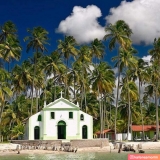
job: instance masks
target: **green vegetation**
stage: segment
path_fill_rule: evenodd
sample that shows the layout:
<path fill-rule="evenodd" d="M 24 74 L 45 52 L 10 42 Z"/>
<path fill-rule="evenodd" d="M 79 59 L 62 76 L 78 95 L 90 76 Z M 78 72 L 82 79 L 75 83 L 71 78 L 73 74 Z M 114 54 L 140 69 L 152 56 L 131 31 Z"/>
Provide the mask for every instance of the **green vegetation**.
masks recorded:
<path fill-rule="evenodd" d="M 27 44 L 26 52 L 33 53 L 31 57 L 23 62 L 20 66 L 14 62 L 15 66 L 11 66 L 12 62 L 21 58 L 22 49 L 20 45 L 15 24 L 9 21 L 3 24 L 0 29 L 0 137 L 4 140 L 14 139 L 23 137 L 24 130 L 24 126 L 28 118 L 42 109 L 45 100 L 47 104 L 60 97 L 60 92 L 63 91 L 63 97 L 69 99 L 76 104 L 79 103 L 80 109 L 94 117 L 94 132 L 108 128 L 115 130 L 115 133 L 120 132 L 130 132 L 130 128 L 131 124 L 137 124 L 141 125 L 148 124 L 156 124 L 157 128 L 156 132 L 158 140 L 159 126 L 159 105 L 158 101 L 160 96 L 160 38 L 154 40 L 153 49 L 149 51 L 151 58 L 151 65 L 149 65 L 140 58 L 135 56 L 138 51 L 134 49 L 130 38 L 132 31 L 124 21 L 120 20 L 114 24 L 110 24 L 105 28 L 106 34 L 104 38 L 107 42 L 96 39 L 88 45 L 83 45 L 77 44 L 76 40 L 71 36 L 65 36 L 63 40 L 58 40 L 57 49 L 46 55 L 48 42 L 48 32 L 41 27 L 36 27 L 28 31 L 29 35 L 23 39 Z M 115 67 L 111 66 L 104 60 L 105 54 L 105 46 L 111 51 L 116 48 L 118 54 L 111 59 L 115 62 Z M 112 71 L 117 66 L 118 71 L 116 74 Z M 117 91 L 114 97 L 114 89 Z M 138 79 L 138 85 L 135 84 Z"/>

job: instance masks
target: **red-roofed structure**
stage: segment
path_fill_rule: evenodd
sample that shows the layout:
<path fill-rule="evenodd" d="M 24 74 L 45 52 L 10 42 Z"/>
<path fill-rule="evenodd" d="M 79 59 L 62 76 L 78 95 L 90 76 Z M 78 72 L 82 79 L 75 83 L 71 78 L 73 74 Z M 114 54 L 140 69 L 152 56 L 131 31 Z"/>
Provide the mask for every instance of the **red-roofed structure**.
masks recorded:
<path fill-rule="evenodd" d="M 143 125 L 145 126 L 139 125 L 132 125 L 131 127 L 132 131 L 137 132 L 137 131 L 142 132 L 143 131 L 143 127 L 145 132 L 148 131 L 156 131 L 156 125 Z"/>
<path fill-rule="evenodd" d="M 133 139 L 142 139 L 143 135 L 143 130 L 144 132 L 144 138 L 147 139 L 153 139 L 154 136 L 156 131 L 156 125 L 142 125 L 144 126 L 140 125 L 133 125 L 131 126 L 132 134 Z"/>
<path fill-rule="evenodd" d="M 113 137 L 115 137 L 114 133 L 115 135 L 114 130 L 110 129 L 107 129 L 103 130 L 102 135 L 101 136 L 100 131 L 96 132 L 95 134 L 97 135 L 96 138 L 108 138 L 110 140 L 114 140 L 115 138 Z"/>

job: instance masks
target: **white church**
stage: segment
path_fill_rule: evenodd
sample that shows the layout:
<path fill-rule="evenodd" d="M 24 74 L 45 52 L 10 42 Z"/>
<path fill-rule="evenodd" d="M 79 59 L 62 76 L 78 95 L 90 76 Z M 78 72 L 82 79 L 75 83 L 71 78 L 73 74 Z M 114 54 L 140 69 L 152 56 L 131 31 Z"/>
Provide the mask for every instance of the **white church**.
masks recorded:
<path fill-rule="evenodd" d="M 65 139 L 69 140 L 78 139 L 93 139 L 93 118 L 91 115 L 84 113 L 86 112 L 81 111 L 78 104 L 76 105 L 68 100 L 63 98 L 61 93 L 61 98 L 60 98 L 49 104 L 44 106 L 43 110 L 31 116 L 28 120 L 25 127 L 25 132 L 24 139 L 27 140 L 50 140 Z"/>

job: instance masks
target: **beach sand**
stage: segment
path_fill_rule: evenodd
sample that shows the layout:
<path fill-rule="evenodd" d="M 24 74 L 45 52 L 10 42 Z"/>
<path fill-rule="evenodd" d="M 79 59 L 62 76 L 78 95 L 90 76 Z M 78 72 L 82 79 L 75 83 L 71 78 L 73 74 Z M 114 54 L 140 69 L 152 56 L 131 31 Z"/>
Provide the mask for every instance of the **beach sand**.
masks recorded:
<path fill-rule="evenodd" d="M 160 150 L 160 142 L 122 142 L 126 145 L 134 145 L 134 148 L 137 152 L 137 145 L 141 145 L 143 150 Z M 78 148 L 77 152 L 118 152 L 118 148 L 116 149 L 115 149 L 113 144 L 111 143 L 108 144 L 110 145 L 102 148 L 98 147 L 90 147 L 82 148 Z M 0 156 L 16 154 L 19 152 L 15 149 L 17 148 L 17 144 L 7 143 L 6 144 L 0 143 Z M 39 149 L 41 150 L 35 149 L 30 150 L 26 149 L 24 150 L 20 150 L 20 154 L 63 154 L 67 152 L 61 151 L 57 151 L 47 150 Z"/>

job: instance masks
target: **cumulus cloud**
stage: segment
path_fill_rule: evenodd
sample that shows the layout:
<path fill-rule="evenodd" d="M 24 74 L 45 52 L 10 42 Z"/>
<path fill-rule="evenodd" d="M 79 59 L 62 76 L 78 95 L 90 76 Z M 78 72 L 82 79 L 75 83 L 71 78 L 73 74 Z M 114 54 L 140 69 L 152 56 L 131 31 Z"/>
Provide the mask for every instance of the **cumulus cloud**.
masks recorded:
<path fill-rule="evenodd" d="M 104 27 L 100 26 L 97 19 L 102 16 L 101 11 L 97 6 L 93 5 L 90 5 L 85 8 L 79 6 L 75 6 L 71 15 L 66 18 L 65 20 L 61 21 L 58 27 L 57 32 L 62 33 L 68 35 L 70 35 L 74 37 L 78 43 L 86 43 L 90 42 L 96 38 L 101 39 L 103 38 L 105 34 Z"/>
<path fill-rule="evenodd" d="M 154 43 L 153 42 L 154 38 L 159 37 L 160 35 L 160 20 L 159 16 L 160 10 L 160 0 L 135 0 L 131 2 L 123 1 L 121 3 L 117 8 L 111 8 L 110 10 L 110 14 L 106 17 L 107 23 L 114 23 L 118 20 L 123 20 L 129 25 L 133 32 L 132 39 L 134 44 L 141 44 L 142 42 L 146 44 L 146 45 Z"/>
<path fill-rule="evenodd" d="M 149 54 L 148 56 L 146 56 L 142 57 L 143 60 L 148 63 L 148 65 L 152 64 L 150 63 L 151 57 Z"/>

